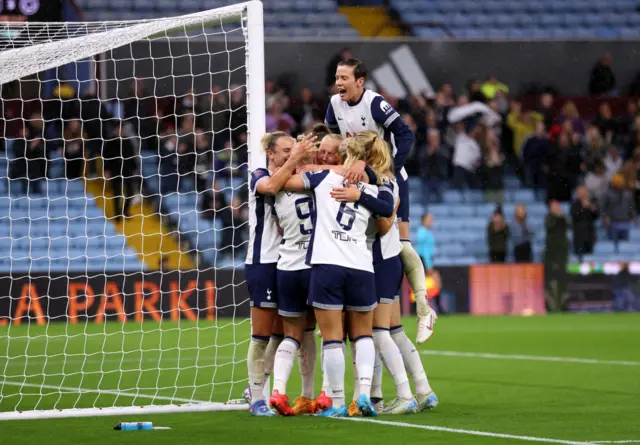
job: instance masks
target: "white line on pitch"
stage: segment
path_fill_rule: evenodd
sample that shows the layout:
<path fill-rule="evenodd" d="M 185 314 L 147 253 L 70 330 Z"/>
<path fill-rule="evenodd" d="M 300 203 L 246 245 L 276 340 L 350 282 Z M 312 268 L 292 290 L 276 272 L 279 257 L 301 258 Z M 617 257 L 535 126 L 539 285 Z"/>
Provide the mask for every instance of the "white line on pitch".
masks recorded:
<path fill-rule="evenodd" d="M 640 361 L 628 361 L 606 360 L 583 358 L 525 355 L 500 354 L 492 353 L 478 353 L 454 351 L 430 350 L 423 350 L 420 354 L 427 355 L 434 355 L 456 357 L 477 358 L 494 359 L 513 360 L 536 361 L 550 362 L 571 363 L 587 364 L 608 365 L 631 366 L 640 366 Z"/>
<path fill-rule="evenodd" d="M 640 443 L 640 439 L 636 440 L 624 440 L 604 441 L 594 441 L 590 443 L 597 444 L 623 444 L 636 443 Z"/>
<path fill-rule="evenodd" d="M 93 393 L 135 398 L 140 398 L 162 400 L 186 403 L 206 403 L 198 400 L 183 398 L 144 394 L 112 390 L 90 389 L 50 385 L 5 381 L 0 381 L 0 386 L 4 385 L 11 386 L 27 387 L 36 388 L 57 390 L 61 392 L 67 392 L 84 394 L 85 393 Z"/>
<path fill-rule="evenodd" d="M 483 431 L 459 429 L 419 424 L 414 424 L 402 422 L 397 422 L 378 420 L 363 418 L 352 417 L 350 418 L 337 418 L 335 419 L 359 422 L 364 422 L 384 425 L 435 431 L 469 435 L 508 439 L 535 442 L 540 442 L 560 444 L 571 445 L 586 445 L 593 444 L 593 442 L 573 441 L 540 437 L 524 436 L 487 432 Z"/>

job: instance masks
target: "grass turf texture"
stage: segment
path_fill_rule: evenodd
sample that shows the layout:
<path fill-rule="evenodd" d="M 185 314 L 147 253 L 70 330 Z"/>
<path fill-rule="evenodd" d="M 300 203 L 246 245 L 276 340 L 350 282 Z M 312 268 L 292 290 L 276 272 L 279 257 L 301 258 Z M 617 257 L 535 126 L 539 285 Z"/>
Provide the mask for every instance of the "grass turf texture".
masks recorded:
<path fill-rule="evenodd" d="M 217 323 L 201 322 L 198 330 L 192 322 L 135 324 L 22 326 L 0 329 L 0 380 L 31 384 L 24 388 L 0 384 L 0 411 L 97 406 L 132 406 L 134 399 L 116 392 L 202 400 L 226 401 L 229 396 L 239 397 L 246 383 L 246 352 L 249 323 L 234 324 L 221 318 Z M 640 440 L 640 365 L 579 363 L 432 355 L 422 355 L 430 380 L 442 403 L 435 411 L 405 416 L 384 416 L 380 420 L 571 441 Z M 49 445 L 72 443 L 171 444 L 186 440 L 190 445 L 240 443 L 279 444 L 291 438 L 301 438 L 307 444 L 360 443 L 364 440 L 374 443 L 485 444 L 525 443 L 515 439 L 475 436 L 456 433 L 305 417 L 295 418 L 252 418 L 245 412 L 206 413 L 0 422 L 0 443 L 31 444 L 46 441 Z M 606 361 L 640 361 L 640 314 L 608 314 L 604 315 L 566 315 L 539 317 L 441 317 L 435 337 L 419 350 L 584 358 Z M 153 421 L 155 425 L 172 427 L 172 431 L 118 432 L 111 430 L 119 421 Z M 40 389 L 41 385 L 116 391 L 102 394 Z M 288 390 L 293 397 L 299 393 L 299 376 L 295 370 Z M 388 401 L 393 396 L 392 381 L 385 372 L 384 390 Z M 405 330 L 414 338 L 414 319 L 405 319 Z M 137 398 L 134 404 L 150 404 L 150 398 Z M 352 394 L 348 363 L 347 394 Z"/>

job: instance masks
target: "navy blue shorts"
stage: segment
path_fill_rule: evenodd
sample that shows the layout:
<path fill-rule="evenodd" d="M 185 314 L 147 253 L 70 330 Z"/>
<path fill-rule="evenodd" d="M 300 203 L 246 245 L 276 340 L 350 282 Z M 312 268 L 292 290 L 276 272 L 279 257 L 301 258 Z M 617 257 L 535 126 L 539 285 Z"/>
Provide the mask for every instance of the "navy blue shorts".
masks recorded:
<path fill-rule="evenodd" d="M 402 262 L 399 255 L 383 260 L 374 265 L 374 269 L 376 288 L 376 294 L 378 302 L 384 304 L 391 304 L 400 299 L 400 291 L 404 274 Z"/>
<path fill-rule="evenodd" d="M 408 180 L 404 180 L 401 175 L 398 175 L 396 179 L 398 186 L 400 202 L 397 211 L 398 222 L 409 222 L 409 187 Z"/>
<path fill-rule="evenodd" d="M 330 310 L 344 310 L 366 312 L 374 309 L 378 303 L 375 293 L 375 279 L 373 273 L 356 269 L 333 265 L 320 264 L 312 266 L 309 301 L 311 306 L 321 309 Z"/>
<path fill-rule="evenodd" d="M 311 274 L 311 269 L 304 269 L 296 271 L 286 271 L 277 269 L 278 305 L 278 314 L 285 317 L 299 317 L 306 316 L 308 312 L 308 305 L 309 289 Z"/>
<path fill-rule="evenodd" d="M 245 266 L 245 276 L 248 287 L 250 300 L 250 306 L 261 308 L 277 308 L 277 263 L 272 263 L 268 264 L 254 264 Z"/>

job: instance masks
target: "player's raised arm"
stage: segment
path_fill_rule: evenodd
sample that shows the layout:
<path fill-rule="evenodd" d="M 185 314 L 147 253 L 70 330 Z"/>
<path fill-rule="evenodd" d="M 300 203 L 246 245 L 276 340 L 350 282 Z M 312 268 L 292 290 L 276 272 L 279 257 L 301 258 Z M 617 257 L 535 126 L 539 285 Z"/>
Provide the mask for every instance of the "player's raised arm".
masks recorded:
<path fill-rule="evenodd" d="M 295 141 L 289 136 L 284 133 L 277 132 L 265 135 L 262 140 L 263 147 L 267 154 L 270 166 L 276 166 L 277 170 L 271 176 L 265 169 L 258 169 L 252 173 L 251 182 L 251 190 L 262 195 L 274 195 L 278 193 L 283 186 L 292 175 L 296 167 L 300 161 L 309 151 L 313 149 L 316 137 L 312 135 L 307 135 L 299 141 Z"/>
<path fill-rule="evenodd" d="M 414 136 L 412 131 L 400 116 L 398 112 L 387 102 L 380 96 L 376 96 L 371 103 L 371 114 L 374 120 L 386 130 L 392 133 L 394 137 L 395 147 L 397 151 L 394 156 L 394 167 L 396 175 L 399 175 L 411 151 L 414 141 Z"/>

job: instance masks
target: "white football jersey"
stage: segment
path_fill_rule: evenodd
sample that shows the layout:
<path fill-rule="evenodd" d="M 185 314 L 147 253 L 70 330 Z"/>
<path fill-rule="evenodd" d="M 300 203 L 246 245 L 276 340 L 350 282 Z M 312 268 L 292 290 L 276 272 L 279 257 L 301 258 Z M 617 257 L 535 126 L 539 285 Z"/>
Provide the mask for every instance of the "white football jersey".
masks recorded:
<path fill-rule="evenodd" d="M 329 108 L 325 122 L 330 128 L 338 127 L 343 138 L 349 137 L 368 130 L 374 131 L 382 138 L 388 142 L 392 150 L 392 156 L 395 157 L 397 150 L 393 133 L 387 129 L 395 120 L 400 118 L 399 113 L 379 94 L 369 90 L 365 90 L 360 101 L 355 104 L 350 105 L 347 101 L 343 101 L 338 94 L 331 97 Z M 401 174 L 404 179 L 408 177 L 403 167 Z"/>
<path fill-rule="evenodd" d="M 373 272 L 373 259 L 371 245 L 368 241 L 367 232 L 372 212 L 358 203 L 340 203 L 330 196 L 332 189 L 343 187 L 344 177 L 328 170 L 318 172 L 301 174 L 307 189 L 314 191 L 315 215 L 314 226 L 307 258 L 307 264 L 325 264 L 336 265 L 365 271 Z M 360 182 L 359 186 L 362 193 L 367 193 L 374 197 L 378 197 L 378 187 Z"/>
<path fill-rule="evenodd" d="M 392 258 L 400 254 L 403 248 L 400 239 L 397 216 L 396 217 L 390 230 L 383 236 L 378 236 L 379 240 L 374 243 L 374 248 L 373 252 L 374 258 L 374 262 L 384 259 Z M 394 199 L 394 205 L 399 199 L 399 189 L 396 180 L 385 181 L 385 185 L 391 189 Z"/>
<path fill-rule="evenodd" d="M 274 208 L 274 197 L 262 195 L 257 192 L 257 184 L 264 179 L 270 177 L 270 172 L 266 169 L 261 168 L 254 170 L 251 174 L 250 182 L 249 203 L 250 212 L 249 219 L 249 225 L 250 233 L 246 264 L 262 264 L 277 263 L 279 255 L 279 248 L 282 238 L 278 232 L 277 223 L 277 219 Z"/>
<path fill-rule="evenodd" d="M 281 191 L 275 196 L 275 210 L 278 218 L 279 224 L 283 232 L 283 241 L 280 245 L 279 249 L 280 257 L 278 261 L 278 269 L 289 271 L 293 271 L 310 268 L 306 263 L 307 252 L 313 228 L 312 218 L 313 208 L 313 198 L 311 194 L 307 192 L 301 193 Z"/>

